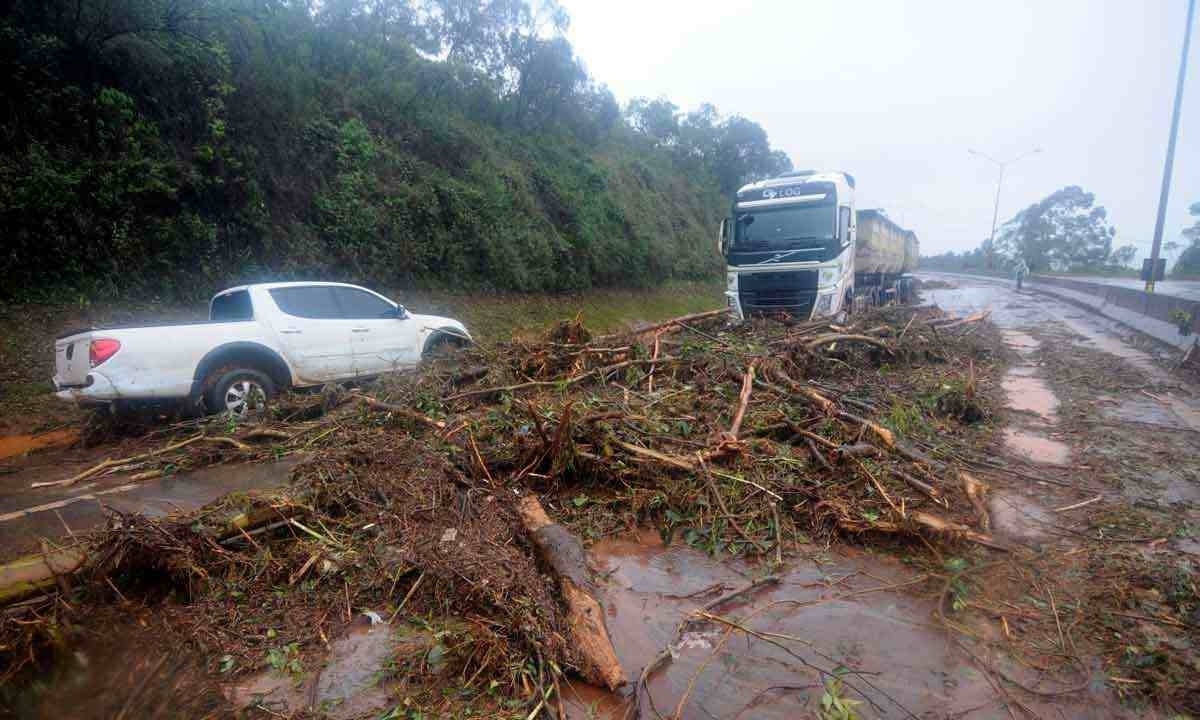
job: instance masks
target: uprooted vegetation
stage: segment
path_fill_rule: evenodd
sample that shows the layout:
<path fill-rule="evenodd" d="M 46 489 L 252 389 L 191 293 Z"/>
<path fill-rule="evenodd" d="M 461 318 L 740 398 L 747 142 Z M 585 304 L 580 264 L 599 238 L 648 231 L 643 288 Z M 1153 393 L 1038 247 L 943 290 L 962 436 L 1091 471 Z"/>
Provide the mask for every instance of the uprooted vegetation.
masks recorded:
<path fill-rule="evenodd" d="M 213 679 L 223 681 L 266 667 L 300 678 L 319 666 L 323 647 L 363 612 L 421 624 L 436 636 L 436 661 L 424 654 L 387 669 L 394 698 L 408 710 L 460 717 L 532 716 L 551 703 L 561 672 L 597 677 L 578 640 L 569 592 L 523 514 L 522 503 L 536 496 L 561 524 L 588 540 L 651 524 L 666 538 L 718 554 L 758 559 L 768 569 L 799 543 L 840 538 L 895 546 L 933 569 L 928 589 L 949 613 L 971 589 L 970 573 L 942 556 L 1004 551 L 1006 544 L 988 534 L 985 482 L 972 473 L 993 469 L 995 460 L 974 449 L 988 444 L 996 374 L 1004 362 L 997 334 L 980 316 L 954 320 L 927 309 L 887 308 L 856 319 L 852 327 L 759 321 L 728 329 L 721 312 L 705 313 L 618 335 L 591 337 L 578 319 L 561 324 L 546 338 L 483 346 L 356 390 L 334 389 L 280 401 L 269 421 L 237 427 L 218 420 L 184 423 L 147 440 L 146 454 L 96 471 L 154 473 L 167 468 L 305 454 L 288 487 L 276 493 L 231 496 L 198 512 L 159 521 L 120 515 L 51 564 L 60 575 L 22 588 L 33 597 L 5 615 L 1 643 L 7 679 L 30 678 L 97 620 L 154 627 L 154 642 L 184 648 Z M 116 709 L 140 702 L 134 691 L 110 693 Z M 215 684 L 192 688 L 218 706 L 225 702 Z M 622 669 L 637 691 L 639 667 Z"/>

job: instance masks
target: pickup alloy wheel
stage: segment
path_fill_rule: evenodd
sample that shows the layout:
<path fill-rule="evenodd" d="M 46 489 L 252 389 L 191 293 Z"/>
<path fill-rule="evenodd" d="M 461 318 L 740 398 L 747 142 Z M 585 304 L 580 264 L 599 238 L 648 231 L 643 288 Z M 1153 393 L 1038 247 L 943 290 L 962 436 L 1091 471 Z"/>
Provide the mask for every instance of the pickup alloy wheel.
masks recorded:
<path fill-rule="evenodd" d="M 264 374 L 258 371 L 249 369 L 235 369 L 222 374 L 212 386 L 208 400 L 211 411 L 229 414 L 238 418 L 246 418 L 261 415 L 266 409 L 268 402 L 275 393 L 274 383 Z"/>

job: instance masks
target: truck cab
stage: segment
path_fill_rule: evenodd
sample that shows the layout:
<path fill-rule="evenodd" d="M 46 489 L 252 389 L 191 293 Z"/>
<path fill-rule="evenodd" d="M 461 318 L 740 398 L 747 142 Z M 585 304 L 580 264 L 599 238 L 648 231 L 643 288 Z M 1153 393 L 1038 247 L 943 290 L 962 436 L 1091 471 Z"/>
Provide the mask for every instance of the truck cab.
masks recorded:
<path fill-rule="evenodd" d="M 739 320 L 753 315 L 786 315 L 801 320 L 838 314 L 853 297 L 854 267 L 856 239 L 855 182 L 851 175 L 841 172 L 798 171 L 746 185 L 737 192 L 730 215 L 721 222 L 718 241 L 727 266 L 726 301 Z"/>

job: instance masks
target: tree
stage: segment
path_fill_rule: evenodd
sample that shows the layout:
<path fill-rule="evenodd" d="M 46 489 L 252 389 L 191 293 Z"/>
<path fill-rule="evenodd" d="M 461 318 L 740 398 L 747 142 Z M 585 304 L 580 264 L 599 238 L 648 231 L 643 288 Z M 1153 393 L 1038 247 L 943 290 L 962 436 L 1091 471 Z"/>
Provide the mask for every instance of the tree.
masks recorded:
<path fill-rule="evenodd" d="M 1106 209 L 1094 203 L 1094 195 L 1077 186 L 1067 186 L 1023 210 L 1003 225 L 997 244 L 1009 258 L 1022 257 L 1032 270 L 1084 268 L 1101 266 L 1110 254 L 1115 230 L 1108 222 Z"/>
<path fill-rule="evenodd" d="M 1110 256 L 1110 264 L 1118 268 L 1129 267 L 1132 265 L 1137 253 L 1137 248 L 1133 245 L 1126 245 L 1113 250 Z"/>
<path fill-rule="evenodd" d="M 1191 205 L 1189 209 L 1190 214 L 1197 219 L 1190 227 L 1183 229 L 1182 236 L 1192 243 L 1178 257 L 1172 270 L 1172 275 L 1185 276 L 1191 276 L 1200 275 L 1200 201 Z"/>
<path fill-rule="evenodd" d="M 1200 202 L 1195 202 L 1189 208 L 1189 213 L 1196 219 L 1192 225 L 1182 231 L 1182 235 L 1194 243 L 1200 242 Z"/>
<path fill-rule="evenodd" d="M 653 99 L 639 97 L 631 100 L 627 106 L 625 114 L 630 126 L 649 137 L 659 146 L 672 146 L 677 144 L 680 138 L 679 107 L 664 97 Z"/>

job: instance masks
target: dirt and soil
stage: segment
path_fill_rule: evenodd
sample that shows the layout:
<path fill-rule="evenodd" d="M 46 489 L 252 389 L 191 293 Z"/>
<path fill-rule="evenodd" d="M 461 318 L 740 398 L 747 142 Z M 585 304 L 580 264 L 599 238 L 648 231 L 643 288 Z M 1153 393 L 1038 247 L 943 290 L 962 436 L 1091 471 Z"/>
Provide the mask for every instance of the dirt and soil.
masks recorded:
<path fill-rule="evenodd" d="M 88 426 L 88 446 L 38 447 L 4 461 L 0 541 L 6 561 L 25 554 L 60 571 L 8 593 L 0 633 L 0 715 L 89 717 L 577 718 L 924 717 L 1182 717 L 1199 713 L 1200 612 L 1195 565 L 1200 546 L 1200 430 L 1194 386 L 1153 353 L 1067 306 L 976 282 L 928 289 L 925 308 L 886 308 L 841 327 L 761 321 L 730 328 L 720 316 L 601 336 L 566 321 L 545 336 L 494 342 L 364 387 L 283 398 L 265 422 L 240 426 L 220 418 L 136 427 Z M 613 649 L 630 683 L 615 693 L 589 685 L 560 578 L 521 518 L 520 503 L 531 496 L 587 546 L 591 569 L 576 580 L 601 603 Z M 101 460 L 140 457 L 74 480 Z"/>

